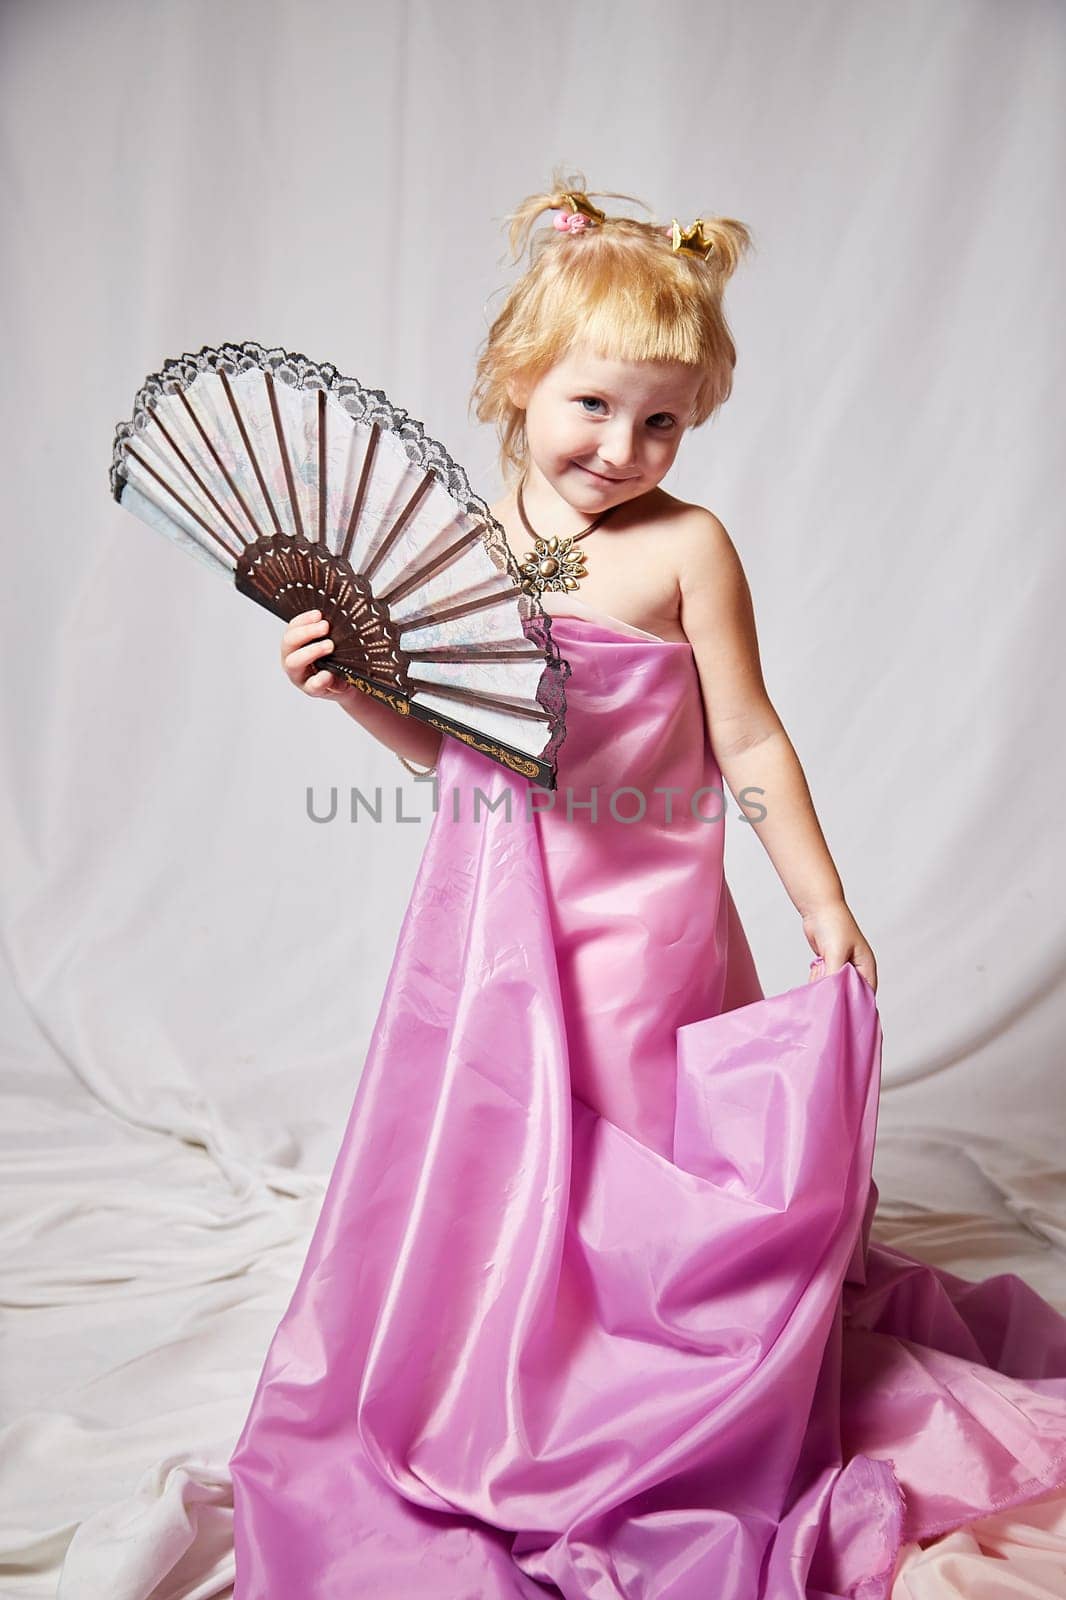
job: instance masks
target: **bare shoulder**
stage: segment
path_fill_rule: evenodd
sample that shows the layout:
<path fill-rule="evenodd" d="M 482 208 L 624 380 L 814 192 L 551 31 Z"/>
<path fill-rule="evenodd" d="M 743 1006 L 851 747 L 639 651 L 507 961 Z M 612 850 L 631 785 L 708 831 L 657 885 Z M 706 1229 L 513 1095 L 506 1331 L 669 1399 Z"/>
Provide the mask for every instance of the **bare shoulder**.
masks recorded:
<path fill-rule="evenodd" d="M 721 557 L 734 548 L 726 527 L 720 518 L 710 509 L 698 504 L 678 502 L 677 522 L 680 545 L 689 559 L 693 561 L 706 560 Z"/>
<path fill-rule="evenodd" d="M 729 639 L 744 639 L 749 650 L 755 649 L 753 605 L 750 590 L 739 552 L 721 519 L 706 507 L 686 504 L 678 522 L 676 559 L 682 626 L 697 649 L 713 640 L 719 648 Z"/>
<path fill-rule="evenodd" d="M 703 506 L 684 504 L 677 521 L 677 563 L 681 625 L 694 650 L 713 745 L 719 761 L 765 737 L 779 723 L 763 678 L 752 599 L 739 553 L 721 519 Z"/>
<path fill-rule="evenodd" d="M 738 552 L 723 522 L 714 512 L 704 506 L 664 495 L 660 514 L 661 524 L 671 529 L 671 541 L 680 591 L 684 596 L 717 584 L 734 586 L 745 578 Z"/>
<path fill-rule="evenodd" d="M 722 520 L 710 508 L 675 497 L 658 488 L 644 503 L 645 531 L 654 540 L 656 565 L 669 574 L 675 597 L 675 613 L 680 630 L 697 647 L 702 636 L 714 633 L 720 637 L 725 626 L 750 627 L 751 598 L 739 553 Z"/>
<path fill-rule="evenodd" d="M 725 527 L 713 512 L 700 505 L 679 499 L 659 487 L 630 504 L 619 507 L 612 515 L 613 525 L 620 528 L 629 526 L 651 535 L 662 545 L 668 545 L 678 559 L 686 553 L 696 558 L 701 548 L 712 552 L 730 542 Z"/>

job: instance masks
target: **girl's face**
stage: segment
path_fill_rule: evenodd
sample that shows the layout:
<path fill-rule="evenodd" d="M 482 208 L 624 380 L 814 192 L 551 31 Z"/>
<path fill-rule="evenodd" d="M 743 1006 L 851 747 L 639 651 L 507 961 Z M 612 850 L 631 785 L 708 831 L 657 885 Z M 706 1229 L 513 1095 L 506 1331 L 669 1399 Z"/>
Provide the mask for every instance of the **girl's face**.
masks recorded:
<path fill-rule="evenodd" d="M 668 472 L 690 420 L 701 376 L 695 368 L 676 362 L 632 362 L 607 359 L 576 346 L 532 386 L 509 385 L 511 402 L 524 407 L 531 482 L 540 474 L 563 499 L 583 513 L 593 514 L 634 498 L 655 487 Z"/>

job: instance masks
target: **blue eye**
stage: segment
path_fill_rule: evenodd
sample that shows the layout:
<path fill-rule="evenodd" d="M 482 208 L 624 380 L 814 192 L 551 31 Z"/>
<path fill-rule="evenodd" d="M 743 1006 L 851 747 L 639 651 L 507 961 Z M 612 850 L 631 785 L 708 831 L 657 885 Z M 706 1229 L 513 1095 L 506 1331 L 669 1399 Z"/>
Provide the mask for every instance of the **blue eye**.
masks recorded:
<path fill-rule="evenodd" d="M 654 426 L 654 431 L 668 431 L 675 426 L 676 419 L 670 413 L 658 413 L 648 419 L 650 425 Z M 600 398 L 591 396 L 577 397 L 577 403 L 586 408 L 590 405 L 594 407 L 601 406 L 605 404 Z M 586 414 L 595 414 L 588 412 L 586 409 Z"/>

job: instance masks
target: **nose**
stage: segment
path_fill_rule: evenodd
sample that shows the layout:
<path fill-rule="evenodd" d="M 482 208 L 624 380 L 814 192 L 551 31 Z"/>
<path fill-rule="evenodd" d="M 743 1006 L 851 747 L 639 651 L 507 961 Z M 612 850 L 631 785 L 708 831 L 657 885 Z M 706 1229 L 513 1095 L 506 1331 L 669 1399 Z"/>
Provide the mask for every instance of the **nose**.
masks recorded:
<path fill-rule="evenodd" d="M 603 464 L 613 472 L 624 472 L 632 468 L 636 458 L 635 429 L 633 424 L 621 418 L 616 418 L 610 430 L 601 431 L 598 453 Z"/>

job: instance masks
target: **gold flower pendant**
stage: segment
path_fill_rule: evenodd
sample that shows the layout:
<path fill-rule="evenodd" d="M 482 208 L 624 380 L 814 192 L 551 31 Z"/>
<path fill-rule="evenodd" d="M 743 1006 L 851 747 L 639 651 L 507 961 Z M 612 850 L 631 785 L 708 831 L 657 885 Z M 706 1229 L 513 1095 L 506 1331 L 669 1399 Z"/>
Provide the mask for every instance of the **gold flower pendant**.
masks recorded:
<path fill-rule="evenodd" d="M 569 591 L 577 588 L 579 581 L 587 575 L 585 564 L 585 552 L 572 550 L 573 536 L 563 538 L 534 535 L 534 548 L 526 553 L 519 568 L 522 575 L 522 589 L 529 594 L 538 595 L 546 591 Z"/>

